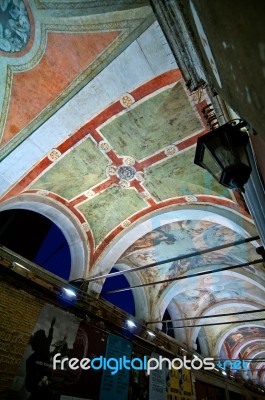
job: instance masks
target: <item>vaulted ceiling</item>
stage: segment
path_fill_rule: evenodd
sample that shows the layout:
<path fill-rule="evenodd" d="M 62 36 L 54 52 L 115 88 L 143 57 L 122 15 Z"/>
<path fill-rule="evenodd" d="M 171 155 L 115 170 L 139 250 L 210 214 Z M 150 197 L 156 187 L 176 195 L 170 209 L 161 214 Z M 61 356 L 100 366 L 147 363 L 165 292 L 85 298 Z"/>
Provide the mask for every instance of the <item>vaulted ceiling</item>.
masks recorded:
<path fill-rule="evenodd" d="M 104 1 L 59 1 L 36 0 L 21 2 L 10 0 L 0 4 L 5 17 L 0 29 L 0 113 L 1 156 L 0 175 L 1 210 L 16 209 L 33 210 L 54 221 L 64 234 L 69 245 L 72 259 L 70 279 L 87 278 L 108 274 L 112 268 L 123 272 L 133 289 L 136 316 L 147 321 L 161 321 L 167 310 L 172 320 L 176 339 L 191 348 L 201 348 L 202 353 L 224 358 L 255 357 L 265 351 L 263 312 L 237 314 L 265 309 L 264 283 L 265 277 L 261 264 L 251 264 L 257 257 L 258 240 L 201 254 L 201 251 L 258 235 L 240 195 L 221 186 L 193 162 L 197 138 L 208 131 L 202 110 L 209 100 L 205 89 L 189 92 L 151 8 L 146 1 L 118 1 L 111 5 Z M 104 279 L 92 283 L 90 288 L 96 296 L 101 292 Z M 249 262 L 248 266 L 227 270 L 221 269 Z M 211 326 L 197 326 L 208 322 L 203 317 L 212 315 Z M 163 264 L 163 260 L 175 257 L 183 258 Z M 145 267 L 161 262 L 158 266 Z"/>

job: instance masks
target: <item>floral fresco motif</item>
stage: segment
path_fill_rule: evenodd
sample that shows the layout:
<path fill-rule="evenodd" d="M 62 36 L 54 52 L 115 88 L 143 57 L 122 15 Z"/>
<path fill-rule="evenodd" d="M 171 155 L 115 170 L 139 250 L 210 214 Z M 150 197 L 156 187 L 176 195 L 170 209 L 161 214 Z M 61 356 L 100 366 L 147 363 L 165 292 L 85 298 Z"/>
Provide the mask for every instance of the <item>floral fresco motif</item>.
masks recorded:
<path fill-rule="evenodd" d="M 0 50 L 7 52 L 14 53 L 22 50 L 26 45 L 29 39 L 30 33 L 30 23 L 27 11 L 24 2 L 21 0 L 0 0 L 1 17 L 0 30 Z"/>

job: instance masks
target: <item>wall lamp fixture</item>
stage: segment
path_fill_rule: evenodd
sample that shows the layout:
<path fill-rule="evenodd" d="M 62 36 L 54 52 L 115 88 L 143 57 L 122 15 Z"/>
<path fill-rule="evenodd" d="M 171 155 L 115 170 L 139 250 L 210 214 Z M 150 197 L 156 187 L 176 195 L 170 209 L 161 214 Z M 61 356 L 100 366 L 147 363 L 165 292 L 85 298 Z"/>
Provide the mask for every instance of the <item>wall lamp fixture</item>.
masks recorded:
<path fill-rule="evenodd" d="M 240 120 L 233 120 L 202 136 L 198 139 L 195 156 L 194 163 L 205 169 L 221 184 L 231 189 L 236 189 L 239 191 L 244 192 L 244 186 L 250 177 L 251 169 L 248 158 L 246 149 L 249 139 L 245 128 L 248 124 L 244 121 Z"/>

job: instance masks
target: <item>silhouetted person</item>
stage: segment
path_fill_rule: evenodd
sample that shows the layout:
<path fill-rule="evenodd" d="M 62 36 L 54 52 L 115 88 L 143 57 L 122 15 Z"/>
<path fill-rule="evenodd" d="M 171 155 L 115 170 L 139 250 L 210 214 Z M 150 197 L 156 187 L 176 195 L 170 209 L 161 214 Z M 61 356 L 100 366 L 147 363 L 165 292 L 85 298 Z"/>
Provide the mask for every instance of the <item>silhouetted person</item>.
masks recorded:
<path fill-rule="evenodd" d="M 49 380 L 50 359 L 51 355 L 50 351 L 50 347 L 53 337 L 53 327 L 55 323 L 55 318 L 53 318 L 49 332 L 47 337 L 43 329 L 36 331 L 30 340 L 30 344 L 32 348 L 33 352 L 28 358 L 26 362 L 26 372 L 25 387 L 31 394 L 28 400 L 49 400 Z"/>
<path fill-rule="evenodd" d="M 67 336 L 64 336 L 63 339 L 58 341 L 53 344 L 52 343 L 52 347 L 54 347 L 54 349 L 51 353 L 52 357 L 53 356 L 58 353 L 62 354 L 61 355 L 61 358 L 66 357 L 68 353 L 69 349 L 68 348 L 67 340 Z"/>

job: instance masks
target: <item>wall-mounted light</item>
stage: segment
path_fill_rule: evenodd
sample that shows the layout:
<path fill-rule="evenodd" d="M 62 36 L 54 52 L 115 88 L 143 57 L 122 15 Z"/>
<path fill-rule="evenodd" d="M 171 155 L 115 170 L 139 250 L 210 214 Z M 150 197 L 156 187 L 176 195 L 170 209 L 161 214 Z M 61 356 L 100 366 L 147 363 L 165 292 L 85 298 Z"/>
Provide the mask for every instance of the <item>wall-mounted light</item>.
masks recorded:
<path fill-rule="evenodd" d="M 181 349 L 182 353 L 188 353 L 188 351 L 186 349 L 182 348 Z"/>
<path fill-rule="evenodd" d="M 18 267 L 19 268 L 27 271 L 30 272 L 30 269 L 17 262 L 13 261 L 12 263 L 12 267 L 14 268 Z"/>
<path fill-rule="evenodd" d="M 243 120 L 236 124 L 232 121 L 210 132 L 207 133 L 199 138 L 197 142 L 196 152 L 195 156 L 194 163 L 205 169 L 221 184 L 231 189 L 235 189 L 244 192 L 244 184 L 248 181 L 251 172 L 251 168 L 249 164 L 246 150 L 246 146 L 249 140 L 247 132 L 242 130 L 247 124 Z"/>
<path fill-rule="evenodd" d="M 63 288 L 63 293 L 65 296 L 66 297 L 70 299 L 72 299 L 76 298 L 77 295 L 76 294 L 74 291 L 74 290 L 67 288 Z"/>
<path fill-rule="evenodd" d="M 126 323 L 128 328 L 136 328 L 136 324 L 131 320 L 127 320 Z"/>
<path fill-rule="evenodd" d="M 152 337 L 153 338 L 156 336 L 152 331 L 148 330 L 147 331 L 148 336 Z"/>

